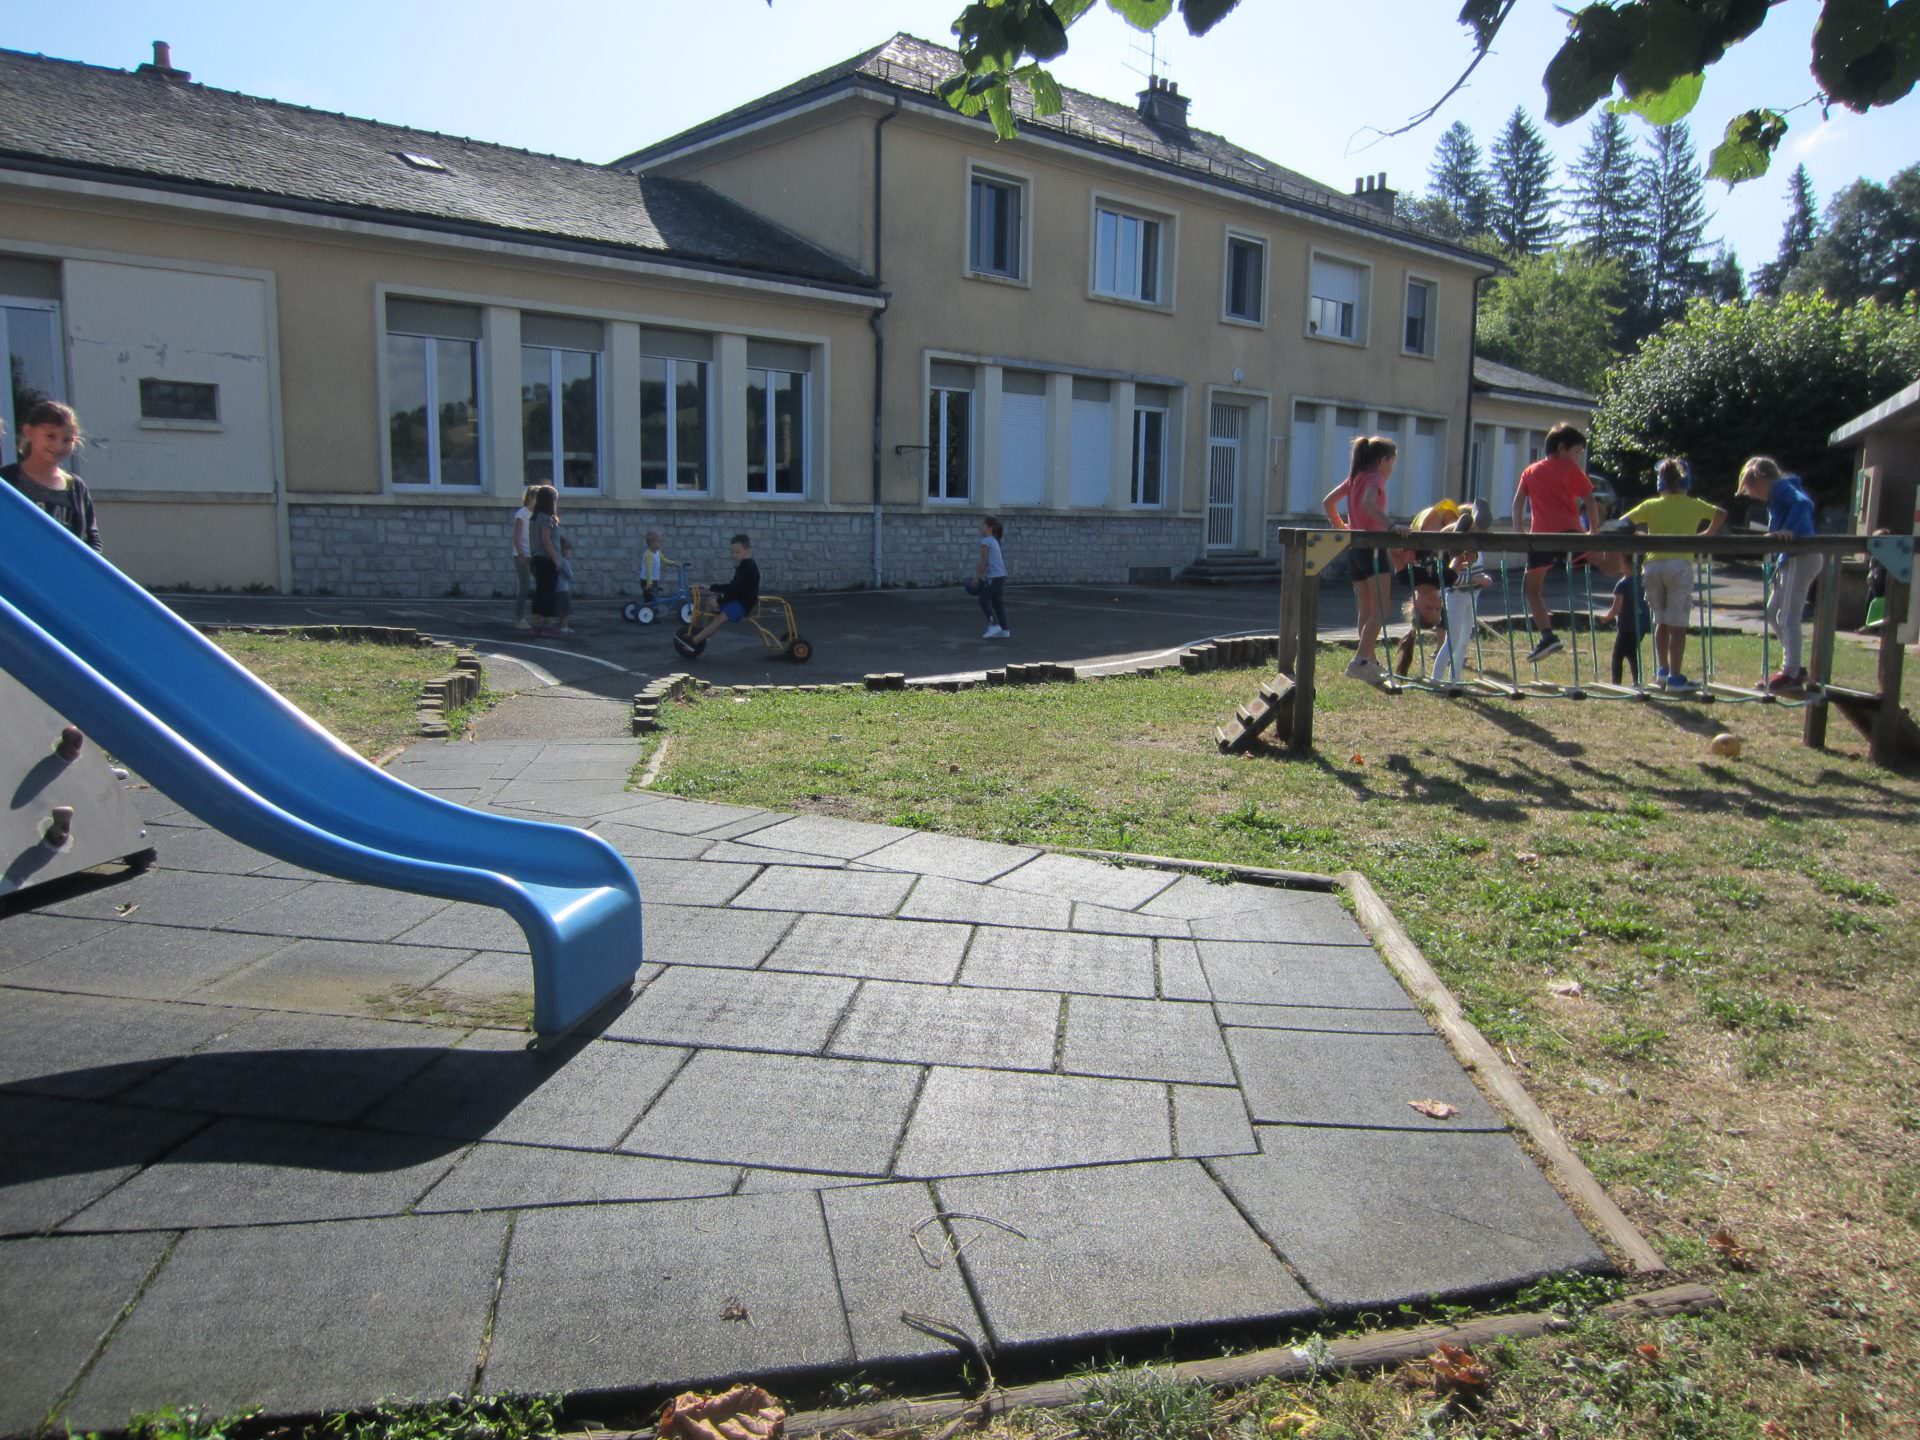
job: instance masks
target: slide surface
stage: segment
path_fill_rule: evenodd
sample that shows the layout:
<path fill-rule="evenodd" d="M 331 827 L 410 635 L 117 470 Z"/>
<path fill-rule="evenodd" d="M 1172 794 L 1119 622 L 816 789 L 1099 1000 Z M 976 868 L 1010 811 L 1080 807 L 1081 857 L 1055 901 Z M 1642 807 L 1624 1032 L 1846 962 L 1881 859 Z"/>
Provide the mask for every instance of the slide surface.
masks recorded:
<path fill-rule="evenodd" d="M 367 762 L 253 676 L 8 484 L 0 480 L 0 665 L 191 813 L 249 845 L 294 864 L 352 881 L 502 908 L 527 935 L 534 971 L 535 1029 L 544 1036 L 563 1033 L 630 985 L 641 958 L 641 907 L 636 878 L 621 856 L 601 838 L 576 829 L 470 810 L 413 788 Z"/>

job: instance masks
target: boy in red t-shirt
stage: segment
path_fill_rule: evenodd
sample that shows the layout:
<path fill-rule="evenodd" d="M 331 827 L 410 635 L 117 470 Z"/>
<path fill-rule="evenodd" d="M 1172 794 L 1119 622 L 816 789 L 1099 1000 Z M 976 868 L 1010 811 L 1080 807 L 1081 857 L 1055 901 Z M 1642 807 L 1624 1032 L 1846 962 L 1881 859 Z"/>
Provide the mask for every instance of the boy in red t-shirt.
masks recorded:
<path fill-rule="evenodd" d="M 1547 432 L 1545 457 L 1523 470 L 1514 496 L 1512 515 L 1518 528 L 1523 500 L 1528 505 L 1528 532 L 1535 533 L 1595 532 L 1600 519 L 1592 485 L 1582 466 L 1586 448 L 1585 436 L 1570 424 L 1560 423 Z M 1544 583 L 1549 570 L 1565 562 L 1564 552 L 1528 552 L 1524 587 L 1525 599 L 1541 637 L 1528 656 L 1530 664 L 1562 649 L 1543 598 Z"/>

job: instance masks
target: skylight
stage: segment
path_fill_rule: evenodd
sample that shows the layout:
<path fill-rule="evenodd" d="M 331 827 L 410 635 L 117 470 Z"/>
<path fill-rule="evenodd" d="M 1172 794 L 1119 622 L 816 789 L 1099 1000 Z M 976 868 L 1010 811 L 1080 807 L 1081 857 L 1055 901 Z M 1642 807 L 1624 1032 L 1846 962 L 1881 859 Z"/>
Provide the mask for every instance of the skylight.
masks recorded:
<path fill-rule="evenodd" d="M 417 170 L 440 173 L 448 173 L 448 167 L 432 157 L 412 152 L 398 151 L 393 153 L 404 163 Z"/>

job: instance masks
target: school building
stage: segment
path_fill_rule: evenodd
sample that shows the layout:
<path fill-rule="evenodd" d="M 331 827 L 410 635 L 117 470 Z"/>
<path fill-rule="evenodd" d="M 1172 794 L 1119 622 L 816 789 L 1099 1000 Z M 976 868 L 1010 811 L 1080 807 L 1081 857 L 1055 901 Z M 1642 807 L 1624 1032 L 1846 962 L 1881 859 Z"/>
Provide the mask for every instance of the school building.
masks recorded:
<path fill-rule="evenodd" d="M 75 466 L 95 490 L 110 555 L 145 583 L 374 595 L 489 594 L 509 585 L 504 522 L 527 482 L 557 484 L 583 592 L 628 589 L 645 529 L 665 530 L 671 554 L 718 560 L 732 531 L 752 532 L 762 566 L 781 589 L 947 582 L 968 569 L 980 514 L 1004 515 L 1017 579 L 1127 581 L 1261 556 L 1278 521 L 1316 514 L 1355 433 L 1387 432 L 1402 444 L 1390 506 L 1399 515 L 1493 475 L 1581 398 L 1515 371 L 1478 382 L 1471 354 L 1474 290 L 1493 262 L 1402 222 L 1380 176 L 1338 192 L 1188 124 L 1188 98 L 1158 79 L 1129 106 L 1070 91 L 1059 116 L 1031 115 L 1009 143 L 938 98 L 955 53 L 906 35 L 604 166 L 282 104 L 197 83 L 164 50 L 131 72 L 0 50 L 0 343 L 10 362 L 5 418 L 34 390 L 75 404 L 91 437 Z"/>

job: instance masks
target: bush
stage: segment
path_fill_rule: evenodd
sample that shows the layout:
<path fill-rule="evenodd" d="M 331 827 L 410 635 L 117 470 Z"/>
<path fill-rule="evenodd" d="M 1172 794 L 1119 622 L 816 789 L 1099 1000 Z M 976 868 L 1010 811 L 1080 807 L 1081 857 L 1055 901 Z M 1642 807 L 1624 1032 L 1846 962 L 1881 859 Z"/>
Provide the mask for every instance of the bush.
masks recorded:
<path fill-rule="evenodd" d="M 1651 489 L 1654 466 L 1663 455 L 1680 454 L 1692 459 L 1698 492 L 1719 504 L 1731 501 L 1740 465 L 1753 453 L 1771 454 L 1804 478 L 1817 503 L 1845 502 L 1850 498 L 1853 456 L 1827 443 L 1832 430 L 1920 377 L 1920 299 L 1895 306 L 1868 302 L 1846 309 L 1819 295 L 1788 295 L 1775 300 L 1726 303 L 1699 300 L 1606 375 L 1592 429 L 1592 465 L 1629 489 Z"/>

